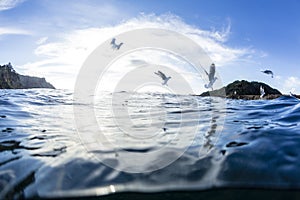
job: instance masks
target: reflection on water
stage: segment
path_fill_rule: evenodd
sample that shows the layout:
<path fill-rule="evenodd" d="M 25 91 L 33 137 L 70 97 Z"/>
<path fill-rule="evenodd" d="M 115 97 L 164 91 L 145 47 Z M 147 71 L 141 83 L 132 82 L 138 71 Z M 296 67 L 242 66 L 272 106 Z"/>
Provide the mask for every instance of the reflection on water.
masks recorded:
<path fill-rule="evenodd" d="M 209 151 L 210 150 L 214 147 L 214 143 L 211 138 L 214 137 L 215 134 L 217 130 L 217 126 L 218 126 L 216 122 L 217 122 L 218 116 L 215 115 L 215 112 L 213 116 L 212 116 L 210 129 L 209 130 L 205 136 L 205 142 L 203 146 Z"/>
<path fill-rule="evenodd" d="M 300 189 L 299 161 L 300 139 L 300 105 L 297 99 L 285 97 L 270 101 L 257 101 L 227 100 L 219 98 L 207 98 L 183 95 L 151 94 L 139 94 L 117 93 L 114 99 L 110 93 L 95 100 L 95 105 L 78 105 L 82 111 L 92 109 L 96 116 L 96 124 L 88 124 L 89 120 L 83 119 L 85 126 L 78 128 L 83 131 L 78 134 L 74 119 L 72 93 L 64 90 L 35 90 L 0 90 L 0 198 L 60 197 L 73 196 L 93 196 L 127 191 L 142 192 L 152 192 L 176 190 L 197 191 L 219 187 L 247 188 L 251 187 L 264 188 Z M 81 141 L 84 138 L 91 142 L 92 149 Z M 144 173 L 128 173 L 138 169 Z M 82 116 L 87 117 L 83 111 Z"/>

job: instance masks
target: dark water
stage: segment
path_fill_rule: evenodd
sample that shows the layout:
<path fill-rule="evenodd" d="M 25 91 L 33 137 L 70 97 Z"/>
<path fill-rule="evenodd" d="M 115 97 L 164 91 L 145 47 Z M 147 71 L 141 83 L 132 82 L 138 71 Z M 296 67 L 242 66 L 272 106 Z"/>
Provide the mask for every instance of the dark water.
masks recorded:
<path fill-rule="evenodd" d="M 163 94 L 139 94 L 129 95 L 125 93 L 116 94 L 117 101 L 110 102 L 112 95 L 108 93 L 95 101 L 95 105 L 81 104 L 82 116 L 77 114 L 77 122 L 74 116 L 73 92 L 62 90 L 0 90 L 0 199 L 90 197 L 109 195 L 102 198 L 111 199 L 195 199 L 199 197 L 221 199 L 234 197 L 246 199 L 256 198 L 251 191 L 261 197 L 280 199 L 282 193 L 296 200 L 299 195 L 296 191 L 300 189 L 300 105 L 297 99 L 290 97 L 282 97 L 271 101 L 260 100 L 256 101 L 228 100 L 217 98 L 207 98 L 191 96 L 179 96 Z M 103 141 L 99 135 L 99 131 L 84 114 L 85 109 L 93 107 L 98 125 L 107 141 Z M 87 138 L 96 141 L 87 144 Z M 109 105 L 113 105 L 112 111 Z"/>

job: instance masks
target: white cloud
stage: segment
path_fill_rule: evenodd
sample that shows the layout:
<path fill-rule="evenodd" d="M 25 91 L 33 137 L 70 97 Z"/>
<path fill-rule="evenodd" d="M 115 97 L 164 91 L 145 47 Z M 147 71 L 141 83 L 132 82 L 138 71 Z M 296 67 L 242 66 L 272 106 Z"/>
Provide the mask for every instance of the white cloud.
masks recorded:
<path fill-rule="evenodd" d="M 0 3 L 0 11 L 12 9 L 13 8 L 24 2 L 26 0 L 1 0 Z"/>
<path fill-rule="evenodd" d="M 16 34 L 17 35 L 29 35 L 32 33 L 29 31 L 17 28 L 7 27 L 0 27 L 0 35 Z"/>
<path fill-rule="evenodd" d="M 22 66 L 18 66 L 24 73 L 31 74 L 39 74 L 44 76 L 58 88 L 72 88 L 77 74 L 82 64 L 92 50 L 105 41 L 120 33 L 134 29 L 141 28 L 161 28 L 176 31 L 189 37 L 199 44 L 206 51 L 213 61 L 219 66 L 223 66 L 230 63 L 235 62 L 240 59 L 245 58 L 253 52 L 246 48 L 231 48 L 225 44 L 229 37 L 231 25 L 229 20 L 228 26 L 220 31 L 212 30 L 203 30 L 197 27 L 192 26 L 184 22 L 177 16 L 169 14 L 159 16 L 153 15 L 142 15 L 115 26 L 100 28 L 90 28 L 78 30 L 62 35 L 60 42 L 46 42 L 42 43 L 36 48 L 34 53 L 42 59 L 38 62 L 28 63 Z"/>
<path fill-rule="evenodd" d="M 36 41 L 36 43 L 37 45 L 41 45 L 45 43 L 48 39 L 48 37 L 42 37 Z"/>
<path fill-rule="evenodd" d="M 295 93 L 299 94 L 300 92 L 299 87 L 300 89 L 300 79 L 298 77 L 290 76 L 292 77 L 288 77 L 285 81 L 283 87 L 284 91 L 289 92 Z"/>
<path fill-rule="evenodd" d="M 212 36 L 215 40 L 222 42 L 226 42 L 228 40 L 231 30 L 231 22 L 230 18 L 227 18 L 227 20 L 228 24 L 226 26 L 222 27 L 223 28 L 219 31 L 220 30 L 215 30 L 215 28 L 213 28 L 213 31 L 209 32 L 208 36 Z"/>

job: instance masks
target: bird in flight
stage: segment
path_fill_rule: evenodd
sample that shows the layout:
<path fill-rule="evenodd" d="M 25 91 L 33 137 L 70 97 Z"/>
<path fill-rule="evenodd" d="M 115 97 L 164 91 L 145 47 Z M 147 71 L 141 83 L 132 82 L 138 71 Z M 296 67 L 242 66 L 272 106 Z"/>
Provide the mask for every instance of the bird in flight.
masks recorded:
<path fill-rule="evenodd" d="M 272 79 L 274 75 L 272 71 L 270 70 L 261 70 L 261 72 L 266 74 L 271 75 Z"/>
<path fill-rule="evenodd" d="M 170 81 L 168 80 L 172 78 L 169 76 L 168 78 L 163 72 L 159 71 L 157 72 L 153 72 L 160 77 L 160 79 L 161 77 L 164 82 L 163 81 L 162 85 L 167 85 L 167 82 Z"/>
<path fill-rule="evenodd" d="M 262 99 L 265 94 L 264 88 L 261 86 L 260 87 L 260 95 L 261 93 L 260 98 Z"/>
<path fill-rule="evenodd" d="M 114 37 L 111 41 L 111 43 L 110 43 L 113 49 L 117 50 L 121 49 L 120 48 L 123 44 L 123 42 L 122 42 L 118 44 L 117 45 L 116 40 Z"/>
<path fill-rule="evenodd" d="M 207 88 L 211 88 L 213 91 L 213 85 L 214 83 L 217 79 L 217 77 L 215 77 L 215 65 L 213 62 L 210 67 L 209 73 L 205 70 L 204 70 L 208 77 L 209 81 L 209 83 L 204 85 L 206 89 Z"/>

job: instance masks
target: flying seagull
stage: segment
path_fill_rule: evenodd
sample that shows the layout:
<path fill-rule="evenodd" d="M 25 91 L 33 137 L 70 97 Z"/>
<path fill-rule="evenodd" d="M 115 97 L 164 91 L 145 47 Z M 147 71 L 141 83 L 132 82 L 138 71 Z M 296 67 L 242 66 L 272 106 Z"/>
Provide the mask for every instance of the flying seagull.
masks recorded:
<path fill-rule="evenodd" d="M 114 37 L 111 41 L 111 43 L 110 43 L 113 49 L 117 50 L 121 49 L 120 48 L 123 44 L 123 42 L 119 43 L 121 44 L 116 44 L 116 40 Z"/>
<path fill-rule="evenodd" d="M 260 98 L 262 99 L 265 94 L 264 88 L 261 86 L 260 87 L 260 95 L 261 93 Z"/>
<path fill-rule="evenodd" d="M 271 75 L 272 79 L 274 75 L 272 71 L 270 70 L 261 70 L 261 72 L 266 74 Z"/>
<path fill-rule="evenodd" d="M 160 77 L 161 77 L 164 82 L 163 81 L 162 85 L 167 85 L 168 80 L 172 77 L 169 76 L 168 78 L 163 72 L 159 71 L 157 72 L 153 72 Z"/>
<path fill-rule="evenodd" d="M 205 70 L 204 70 L 207 75 L 209 79 L 209 83 L 204 85 L 206 89 L 207 88 L 211 88 L 213 91 L 213 85 L 217 78 L 216 76 L 215 78 L 215 65 L 213 62 L 210 67 L 209 73 Z"/>

